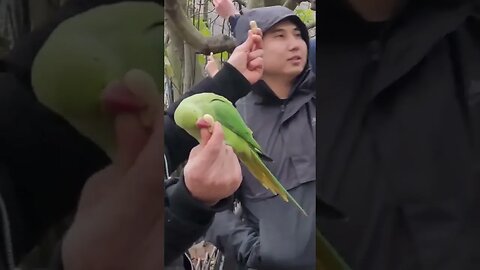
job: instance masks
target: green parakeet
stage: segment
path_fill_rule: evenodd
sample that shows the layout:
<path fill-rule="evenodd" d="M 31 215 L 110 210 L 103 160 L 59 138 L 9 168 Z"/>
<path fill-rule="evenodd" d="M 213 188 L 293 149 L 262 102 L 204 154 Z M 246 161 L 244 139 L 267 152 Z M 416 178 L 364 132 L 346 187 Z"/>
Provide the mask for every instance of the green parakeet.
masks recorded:
<path fill-rule="evenodd" d="M 281 184 L 275 176 L 270 171 L 263 162 L 262 159 L 271 161 L 271 159 L 263 153 L 261 147 L 255 140 L 252 132 L 245 123 L 239 113 L 230 101 L 219 95 L 212 93 L 199 93 L 186 98 L 179 104 L 174 114 L 174 119 L 175 123 L 200 142 L 200 121 L 205 121 L 204 117 L 212 122 L 206 125 L 212 125 L 214 120 L 221 123 L 224 134 L 226 144 L 230 145 L 240 160 L 247 168 L 259 181 L 266 189 L 270 190 L 273 194 L 278 195 L 287 202 L 290 200 L 300 209 L 305 216 L 308 216 L 303 209 Z"/>
<path fill-rule="evenodd" d="M 163 108 L 161 101 L 161 93 L 156 86 L 163 86 L 164 18 L 164 7 L 154 2 L 121 2 L 119 3 L 99 6 L 65 20 L 53 31 L 37 54 L 33 64 L 31 77 L 34 91 L 40 102 L 63 117 L 82 134 L 89 138 L 107 153 L 111 158 L 115 150 L 114 125 L 112 117 L 102 105 L 102 94 L 104 89 L 110 87 L 122 87 L 128 92 L 150 102 L 154 100 L 159 104 L 149 104 L 156 108 Z M 117 100 L 120 106 L 123 101 Z M 146 123 L 149 115 L 145 115 Z"/>

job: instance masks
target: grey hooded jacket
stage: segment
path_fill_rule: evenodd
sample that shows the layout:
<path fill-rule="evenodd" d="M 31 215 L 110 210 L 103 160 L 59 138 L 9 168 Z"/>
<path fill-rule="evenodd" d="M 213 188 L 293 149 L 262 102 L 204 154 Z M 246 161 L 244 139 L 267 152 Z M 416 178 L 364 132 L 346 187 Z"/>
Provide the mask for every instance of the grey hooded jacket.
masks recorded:
<path fill-rule="evenodd" d="M 303 72 L 299 75 L 288 99 L 284 100 L 278 99 L 265 82 L 261 81 L 254 85 L 252 91 L 236 103 L 237 108 L 266 154 L 273 158 L 274 162 L 266 165 L 310 216 L 306 217 L 292 204 L 287 203 L 264 188 L 247 170 L 243 170 L 244 180 L 237 195 L 242 205 L 242 219 L 236 216 L 230 211 L 218 213 L 205 238 L 216 245 L 228 256 L 234 256 L 243 268 L 266 269 L 300 269 L 304 270 L 315 269 L 315 155 L 315 117 L 316 113 L 315 98 L 315 75 L 307 65 Z M 288 9 L 281 7 L 267 7 L 245 12 L 238 20 L 235 30 L 238 43 L 242 43 L 246 38 L 249 20 L 255 20 L 259 28 L 264 32 L 285 18 L 292 18 L 300 27 L 303 39 L 308 43 L 308 33 L 302 22 Z"/>

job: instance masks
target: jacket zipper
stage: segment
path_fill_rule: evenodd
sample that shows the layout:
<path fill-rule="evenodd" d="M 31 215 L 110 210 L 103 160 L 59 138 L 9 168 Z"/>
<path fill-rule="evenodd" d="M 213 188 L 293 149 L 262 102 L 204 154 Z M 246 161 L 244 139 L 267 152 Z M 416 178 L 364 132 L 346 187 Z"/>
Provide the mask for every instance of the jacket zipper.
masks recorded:
<path fill-rule="evenodd" d="M 284 113 L 286 108 L 287 101 L 286 100 L 282 102 L 281 107 L 281 112 Z"/>

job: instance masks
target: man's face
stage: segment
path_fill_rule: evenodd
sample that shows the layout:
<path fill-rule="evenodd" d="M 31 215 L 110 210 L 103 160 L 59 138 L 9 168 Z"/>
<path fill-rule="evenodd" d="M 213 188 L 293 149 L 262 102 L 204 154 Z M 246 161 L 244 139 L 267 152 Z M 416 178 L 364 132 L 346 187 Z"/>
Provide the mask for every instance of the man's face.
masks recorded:
<path fill-rule="evenodd" d="M 287 20 L 279 23 L 274 26 L 265 33 L 263 39 L 263 47 L 264 53 L 263 57 L 264 61 L 264 69 L 265 75 L 286 76 L 294 78 L 302 72 L 307 62 L 307 43 L 302 39 L 300 30 L 295 24 Z"/>

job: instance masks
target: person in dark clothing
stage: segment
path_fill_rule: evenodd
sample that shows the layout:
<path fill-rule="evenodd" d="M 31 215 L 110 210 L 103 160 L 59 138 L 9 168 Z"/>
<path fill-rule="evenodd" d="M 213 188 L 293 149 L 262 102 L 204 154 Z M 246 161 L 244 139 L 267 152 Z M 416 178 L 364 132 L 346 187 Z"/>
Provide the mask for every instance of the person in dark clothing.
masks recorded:
<path fill-rule="evenodd" d="M 237 42 L 242 42 L 246 39 L 250 21 L 254 20 L 263 33 L 264 65 L 264 73 L 261 80 L 252 86 L 252 91 L 236 103 L 236 107 L 267 155 L 274 159 L 273 163 L 265 164 L 307 213 L 307 218 L 292 204 L 286 203 L 266 189 L 246 170 L 243 171 L 244 179 L 237 195 L 242 207 L 242 217 L 236 216 L 230 209 L 217 214 L 205 238 L 216 246 L 227 256 L 235 258 L 241 269 L 277 269 L 304 270 L 315 269 L 315 211 L 323 214 L 333 209 L 324 204 L 316 205 L 315 186 L 316 179 L 315 172 L 315 75 L 308 64 L 308 32 L 304 23 L 290 9 L 280 6 L 274 6 L 252 9 L 244 12 L 239 18 L 234 29 Z"/>
<path fill-rule="evenodd" d="M 73 268 L 112 266 L 108 263 L 123 263 L 116 257 L 110 258 L 101 256 L 120 255 L 113 250 L 103 249 L 110 242 L 92 238 L 95 232 L 104 240 L 112 239 L 116 234 L 102 234 L 102 224 L 106 227 L 104 232 L 114 229 L 120 231 L 122 222 L 111 224 L 125 219 L 124 212 L 136 213 L 135 208 L 145 204 L 154 209 L 163 204 L 162 191 L 157 189 L 159 182 L 144 176 L 156 166 L 156 174 L 164 161 L 159 140 L 150 140 L 142 152 L 138 141 L 131 140 L 140 133 L 131 117 L 121 116 L 117 122 L 124 148 L 122 158 L 109 165 L 111 161 L 90 141 L 81 135 L 63 119 L 40 104 L 36 99 L 31 89 L 29 76 L 33 59 L 45 40 L 58 23 L 72 15 L 80 13 L 101 3 L 112 3 L 117 1 L 71 1 L 60 11 L 56 21 L 33 32 L 17 45 L 1 66 L 0 81 L 0 196 L 2 234 L 0 261 L 1 267 L 11 269 L 34 247 L 46 229 L 74 212 L 79 198 L 81 199 L 76 219 L 64 240 L 59 246 L 57 256 L 54 260 L 55 267 L 61 268 L 64 260 Z M 229 207 L 232 194 L 241 180 L 232 167 L 238 162 L 235 157 L 234 164 L 223 169 L 231 172 L 220 179 L 204 179 L 205 186 L 195 187 L 188 183 L 202 178 L 202 173 L 209 171 L 207 166 L 197 172 L 196 180 L 169 178 L 165 185 L 165 263 L 167 264 L 180 255 L 206 230 L 216 212 Z M 237 51 L 215 78 L 204 80 L 185 96 L 209 90 L 222 95 L 234 102 L 248 92 L 236 89 L 247 89 L 260 78 L 262 71 L 261 62 L 255 61 L 256 65 L 249 64 L 254 58 L 249 57 L 249 52 L 262 38 L 253 36 Z M 209 144 L 226 147 L 221 138 L 222 134 L 214 132 L 208 141 L 196 147 L 197 142 L 173 123 L 172 114 L 168 113 L 157 120 L 157 127 L 153 133 L 157 139 L 164 125 L 166 172 L 170 173 L 190 156 L 189 162 L 200 159 L 204 155 L 215 158 L 215 154 L 205 154 Z M 108 205 L 117 203 L 119 198 L 129 198 L 124 185 L 136 185 L 140 191 L 150 196 L 141 196 L 139 203 L 133 205 Z M 122 258 L 126 262 L 134 264 L 136 269 L 144 269 L 160 262 L 143 260 L 141 256 L 127 252 L 131 258 Z M 154 229 L 148 247 L 163 247 L 162 235 Z M 198 196 L 200 189 L 211 189 L 208 182 L 217 186 L 208 199 Z M 121 210 L 122 215 L 116 216 L 111 213 L 112 209 Z M 78 246 L 74 242 L 92 244 L 89 246 Z M 168 110 L 173 113 L 178 102 Z M 137 215 L 138 221 L 141 225 L 143 216 Z M 154 253 L 163 252 L 159 249 L 152 249 Z M 218 172 L 209 175 L 218 178 Z M 68 245 L 67 254 L 61 254 Z M 230 149 L 229 157 L 234 157 Z M 141 181 L 141 175 L 147 180 Z M 134 161 L 135 153 L 138 158 Z M 121 265 L 128 268 L 128 264 Z"/>
<path fill-rule="evenodd" d="M 479 223 L 480 137 L 480 6 L 478 1 L 462 1 L 450 0 L 438 1 L 420 0 L 416 1 L 324 0 L 317 3 L 317 103 L 317 196 L 324 197 L 342 210 L 348 218 L 346 222 L 333 221 L 318 217 L 319 228 L 352 268 L 357 270 L 396 269 L 479 269 Z"/>

